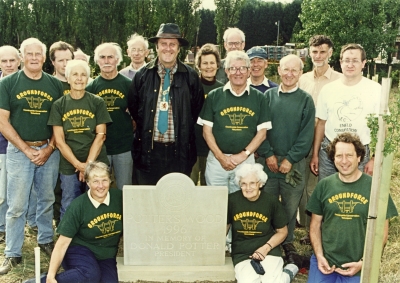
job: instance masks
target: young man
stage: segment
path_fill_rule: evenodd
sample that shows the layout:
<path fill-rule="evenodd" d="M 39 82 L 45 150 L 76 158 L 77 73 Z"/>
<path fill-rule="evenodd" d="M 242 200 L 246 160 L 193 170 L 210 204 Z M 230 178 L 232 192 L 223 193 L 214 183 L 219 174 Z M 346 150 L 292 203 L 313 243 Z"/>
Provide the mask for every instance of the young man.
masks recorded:
<path fill-rule="evenodd" d="M 318 99 L 316 115 L 317 121 L 314 138 L 312 159 L 310 165 L 312 171 L 320 180 L 338 171 L 333 163 L 328 157 L 325 149 L 330 142 L 338 133 L 349 132 L 357 134 L 366 148 L 366 155 L 363 161 L 359 165 L 361 170 L 368 174 L 372 175 L 373 167 L 373 158 L 370 159 L 369 144 L 371 139 L 370 134 L 370 130 L 367 125 L 367 118 L 369 114 L 378 114 L 379 112 L 381 89 L 381 85 L 362 76 L 362 71 L 366 63 L 366 53 L 362 46 L 358 44 L 352 43 L 342 47 L 340 55 L 340 59 L 343 75 L 340 79 L 326 85 L 322 89 Z"/>
<path fill-rule="evenodd" d="M 74 50 L 71 45 L 63 41 L 59 41 L 52 44 L 49 50 L 49 55 L 52 63 L 54 67 L 54 76 L 62 82 L 64 90 L 64 94 L 69 93 L 70 87 L 65 76 L 65 70 L 67 62 L 74 59 Z"/>
<path fill-rule="evenodd" d="M 336 137 L 327 147 L 327 154 L 334 163 L 338 172 L 320 181 L 314 191 L 307 206 L 307 210 L 312 213 L 310 229 L 310 235 L 314 253 L 311 260 L 308 283 L 331 282 L 359 283 L 361 271 L 367 224 L 372 177 L 362 172 L 358 167 L 363 160 L 365 153 L 365 148 L 358 136 L 350 133 L 346 132 Z M 383 246 L 387 241 L 389 225 L 389 218 L 398 215 L 396 208 L 390 196 L 389 197 L 385 226 Z"/>

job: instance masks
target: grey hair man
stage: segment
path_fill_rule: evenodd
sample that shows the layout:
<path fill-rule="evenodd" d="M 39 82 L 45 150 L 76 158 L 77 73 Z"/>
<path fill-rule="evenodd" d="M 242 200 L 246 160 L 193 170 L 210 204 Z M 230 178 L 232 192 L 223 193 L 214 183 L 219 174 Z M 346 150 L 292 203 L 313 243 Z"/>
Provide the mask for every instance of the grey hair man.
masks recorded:
<path fill-rule="evenodd" d="M 100 68 L 100 75 L 86 86 L 86 90 L 104 99 L 109 113 L 113 123 L 107 125 L 107 137 L 105 144 L 110 165 L 114 169 L 117 187 L 122 190 L 123 186 L 132 184 L 133 161 L 130 153 L 133 140 L 133 122 L 127 110 L 128 104 L 128 93 L 131 80 L 117 72 L 117 66 L 122 62 L 122 51 L 120 45 L 111 42 L 101 44 L 97 46 L 94 52 L 94 60 Z"/>
<path fill-rule="evenodd" d="M 254 153 L 259 146 L 265 139 L 267 130 L 271 129 L 270 113 L 266 98 L 262 93 L 251 87 L 247 80 L 249 74 L 250 60 L 247 54 L 242 51 L 235 50 L 228 53 L 225 62 L 225 71 L 230 80 L 224 86 L 211 91 L 207 97 L 201 113 L 198 123 L 203 125 L 203 135 L 210 149 L 207 161 L 205 178 L 208 185 L 215 186 L 228 186 L 230 194 L 240 189 L 235 179 L 235 173 L 237 169 L 242 164 L 248 163 L 255 164 Z"/>
<path fill-rule="evenodd" d="M 128 48 L 127 49 L 127 53 L 131 60 L 131 64 L 125 68 L 119 71 L 120 73 L 131 79 L 132 79 L 136 72 L 141 68 L 146 65 L 145 59 L 149 53 L 149 48 L 148 50 L 149 45 L 148 41 L 142 36 L 136 33 L 130 37 L 127 43 Z"/>
<path fill-rule="evenodd" d="M 302 60 L 296 55 L 291 54 L 281 58 L 278 70 L 281 80 L 280 87 L 269 89 L 265 94 L 271 110 L 271 120 L 273 127 L 268 133 L 267 138 L 257 151 L 265 159 L 266 165 L 264 169 L 268 176 L 268 180 L 264 188 L 266 192 L 280 197 L 288 218 L 288 235 L 282 245 L 284 249 L 287 262 L 294 261 L 297 256 L 296 250 L 293 244 L 294 236 L 294 232 L 297 210 L 302 194 L 304 186 L 305 164 L 305 158 L 310 150 L 314 134 L 315 114 L 315 107 L 311 95 L 310 95 L 298 87 L 298 81 L 304 66 Z"/>
<path fill-rule="evenodd" d="M 7 45 L 5 45 L 0 47 L 0 79 L 17 71 L 21 61 L 18 50 L 15 47 Z"/>
<path fill-rule="evenodd" d="M 319 94 L 323 86 L 340 78 L 342 74 L 334 70 L 330 67 L 329 62 L 333 52 L 333 42 L 328 36 L 322 35 L 315 35 L 309 39 L 309 45 L 310 57 L 314 66 L 313 70 L 302 75 L 299 80 L 299 87 L 309 93 L 312 97 L 315 105 L 317 104 Z M 306 159 L 306 164 L 305 185 L 302 198 L 299 207 L 299 220 L 301 225 L 305 226 L 308 231 L 309 229 L 310 221 L 310 217 L 306 212 L 306 205 L 318 181 L 318 177 L 311 173 L 310 166 L 312 150 Z M 300 240 L 300 244 L 310 244 L 309 236 L 307 235 Z"/>
<path fill-rule="evenodd" d="M 6 151 L 8 142 L 0 132 L 0 242 L 5 242 L 5 221 L 6 213 L 8 208 L 7 201 L 7 184 L 6 161 Z M 13 73 L 17 72 L 20 65 L 21 60 L 19 55 L 19 51 L 13 46 L 6 45 L 0 47 L 0 80 L 5 77 Z"/>
<path fill-rule="evenodd" d="M 224 41 L 224 47 L 228 55 L 231 51 L 239 50 L 237 51 L 243 51 L 245 47 L 245 36 L 244 32 L 237 28 L 228 28 L 224 33 L 223 39 Z M 225 59 L 221 60 L 221 65 L 218 70 L 216 75 L 216 79 L 221 82 L 225 84 L 228 80 L 228 76 L 226 75 L 225 68 L 226 68 L 225 63 Z"/>
<path fill-rule="evenodd" d="M 1 80 L 0 87 L 0 127 L 3 135 L 8 141 L 7 163 L 8 167 L 7 177 L 8 203 L 9 207 L 6 216 L 6 238 L 5 259 L 0 268 L 0 274 L 7 274 L 13 266 L 20 263 L 22 258 L 22 247 L 24 240 L 24 229 L 30 194 L 32 189 L 36 190 L 37 200 L 36 219 L 38 230 L 38 245 L 46 254 L 51 255 L 54 246 L 52 221 L 53 217 L 54 189 L 57 179 L 60 156 L 55 147 L 52 127 L 47 125 L 52 103 L 63 95 L 63 88 L 61 82 L 54 77 L 42 71 L 46 56 L 46 46 L 36 38 L 29 38 L 22 42 L 20 50 L 24 68 L 16 74 L 8 76 Z"/>
<path fill-rule="evenodd" d="M 133 78 L 129 93 L 129 110 L 138 127 L 134 138 L 133 155 L 135 165 L 138 170 L 138 184 L 155 185 L 161 177 L 172 172 L 179 172 L 189 176 L 197 158 L 197 154 L 195 142 L 195 124 L 204 101 L 204 92 L 198 74 L 190 67 L 178 60 L 178 55 L 181 46 L 186 46 L 190 43 L 182 36 L 178 25 L 173 23 L 166 23 L 160 25 L 157 35 L 148 40 L 156 45 L 157 58 L 140 69 Z"/>

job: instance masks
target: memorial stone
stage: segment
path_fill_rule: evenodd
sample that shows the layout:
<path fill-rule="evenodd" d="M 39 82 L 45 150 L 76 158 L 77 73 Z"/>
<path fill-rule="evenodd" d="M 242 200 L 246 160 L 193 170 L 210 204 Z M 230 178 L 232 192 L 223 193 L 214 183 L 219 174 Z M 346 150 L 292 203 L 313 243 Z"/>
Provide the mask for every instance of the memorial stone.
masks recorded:
<path fill-rule="evenodd" d="M 159 266 L 225 266 L 225 245 L 228 187 L 195 186 L 192 180 L 185 175 L 178 173 L 172 173 L 165 176 L 154 186 L 124 186 L 123 190 L 124 240 L 124 265 Z"/>

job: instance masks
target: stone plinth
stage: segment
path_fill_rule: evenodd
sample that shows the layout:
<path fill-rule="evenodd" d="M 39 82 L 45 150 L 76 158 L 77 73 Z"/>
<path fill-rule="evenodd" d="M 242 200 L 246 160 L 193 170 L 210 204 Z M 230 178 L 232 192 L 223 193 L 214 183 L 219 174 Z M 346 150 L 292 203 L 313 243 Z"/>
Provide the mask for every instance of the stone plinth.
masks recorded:
<path fill-rule="evenodd" d="M 124 267 L 119 265 L 119 273 L 129 265 L 143 266 L 137 269 L 144 270 L 144 274 L 150 272 L 155 279 L 158 273 L 152 270 L 160 270 L 165 266 L 169 266 L 170 273 L 166 271 L 160 273 L 166 274 L 191 274 L 193 269 L 196 275 L 192 280 L 199 280 L 198 272 L 207 274 L 213 270 L 222 270 L 226 266 L 225 255 L 225 243 L 228 191 L 227 187 L 214 187 L 210 186 L 196 187 L 190 178 L 185 175 L 177 173 L 165 175 L 155 186 L 124 186 L 123 193 L 124 206 L 123 210 L 124 232 Z M 146 279 L 137 277 L 140 281 Z M 153 269 L 149 266 L 158 266 Z M 230 266 L 232 271 L 233 267 L 231 262 Z M 131 276 L 136 276 L 135 271 Z"/>
<path fill-rule="evenodd" d="M 167 282 L 168 280 L 175 281 L 189 282 L 200 281 L 212 281 L 216 282 L 225 281 L 235 281 L 234 268 L 230 257 L 226 257 L 224 265 L 220 266 L 141 266 L 123 265 L 124 258 L 120 257 L 117 260 L 118 273 L 120 282 L 135 282 L 140 280 L 144 281 Z"/>

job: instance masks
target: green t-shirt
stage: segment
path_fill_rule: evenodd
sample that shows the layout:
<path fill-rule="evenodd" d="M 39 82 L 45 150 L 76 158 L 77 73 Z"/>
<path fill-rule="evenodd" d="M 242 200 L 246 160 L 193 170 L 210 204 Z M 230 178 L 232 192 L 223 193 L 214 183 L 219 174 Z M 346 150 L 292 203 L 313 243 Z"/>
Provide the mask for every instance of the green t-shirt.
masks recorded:
<path fill-rule="evenodd" d="M 340 180 L 338 172 L 320 181 L 317 185 L 307 205 L 307 210 L 315 214 L 323 216 L 322 231 L 322 244 L 324 255 L 330 266 L 335 265 L 338 267 L 345 263 L 358 261 L 363 257 L 364 245 L 365 240 L 369 205 L 372 177 L 363 173 L 361 177 L 356 181 L 351 183 L 345 183 Z M 390 195 L 389 199 L 386 217 L 387 219 L 398 215 L 396 208 Z"/>
<path fill-rule="evenodd" d="M 259 198 L 255 201 L 250 201 L 244 197 L 242 191 L 238 191 L 228 195 L 228 211 L 227 224 L 231 224 L 232 230 L 232 257 L 234 265 L 249 258 L 257 249 L 264 245 L 275 233 L 275 229 L 279 229 L 285 227 L 288 222 L 287 217 L 282 205 L 279 201 L 277 197 L 261 191 Z M 269 251 L 269 255 L 281 256 L 280 245 Z"/>
<path fill-rule="evenodd" d="M 265 92 L 271 111 L 271 115 L 272 129 L 268 131 L 267 137 L 257 151 L 262 157 L 269 157 L 273 155 L 284 157 L 293 164 L 298 162 L 307 156 L 310 150 L 314 136 L 315 116 L 315 107 L 311 96 L 307 93 L 300 89 L 290 93 L 278 92 L 279 88 L 272 88 Z M 279 173 L 274 173 L 269 170 L 268 165 L 263 168 L 270 178 L 285 178 L 285 174 Z"/>
<path fill-rule="evenodd" d="M 70 86 L 68 82 L 62 81 L 61 80 L 63 87 L 63 95 L 69 94 L 70 92 Z"/>
<path fill-rule="evenodd" d="M 100 124 L 107 124 L 112 122 L 109 114 L 108 114 L 104 100 L 86 91 L 84 95 L 81 99 L 75 99 L 71 98 L 70 94 L 65 95 L 55 102 L 52 107 L 48 124 L 54 126 L 62 126 L 64 131 L 65 141 L 70 148 L 77 159 L 81 162 L 86 162 L 91 147 L 96 135 L 96 126 Z M 75 170 L 74 166 L 70 163 L 61 155 L 60 162 L 60 173 L 66 175 L 70 175 L 74 174 Z M 97 159 L 109 165 L 106 151 L 104 143 Z"/>
<path fill-rule="evenodd" d="M 204 139 L 203 134 L 203 128 L 201 125 L 197 124 L 195 126 L 196 143 L 197 155 L 200 156 L 207 156 L 209 151 L 208 145 L 207 144 Z M 216 81 L 210 84 L 202 78 L 201 77 L 202 84 L 204 91 L 205 97 L 206 99 L 209 93 L 209 92 L 219 87 L 223 86 L 222 82 Z"/>
<path fill-rule="evenodd" d="M 131 117 L 127 110 L 127 97 L 131 81 L 130 79 L 120 74 L 119 74 L 113 79 L 107 80 L 100 76 L 99 76 L 86 86 L 86 90 L 99 96 L 104 99 L 109 113 L 113 121 L 113 123 L 107 127 L 107 138 L 105 142 L 108 155 L 113 155 L 123 153 L 131 150 L 133 139 L 133 126 Z"/>
<path fill-rule="evenodd" d="M 250 143 L 257 133 L 257 126 L 270 122 L 270 111 L 265 97 L 262 93 L 255 89 L 250 87 L 250 93 L 246 92 L 242 95 L 238 97 L 234 96 L 229 90 L 223 90 L 223 88 L 217 88 L 210 92 L 206 99 L 200 114 L 201 119 L 213 123 L 212 132 L 215 138 L 217 144 L 221 151 L 226 154 L 235 154 L 241 152 Z"/>
<path fill-rule="evenodd" d="M 10 111 L 10 122 L 22 140 L 29 141 L 40 141 L 51 138 L 52 134 L 52 127 L 47 125 L 52 104 L 62 96 L 63 90 L 61 82 L 57 79 L 44 72 L 39 80 L 33 80 L 27 77 L 23 71 L 19 71 L 4 78 L 0 82 L 0 108 L 5 110 Z"/>
<path fill-rule="evenodd" d="M 89 192 L 85 193 L 72 201 L 70 205 L 67 209 L 57 229 L 57 233 L 64 236 L 72 239 L 70 246 L 83 246 L 89 248 L 94 254 L 97 260 L 102 260 L 115 258 L 117 253 L 119 240 L 122 233 L 123 224 L 122 219 L 122 191 L 115 189 L 109 189 L 110 201 L 109 206 L 102 204 L 96 209 L 88 197 Z"/>

